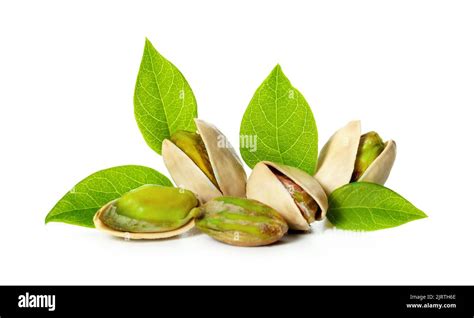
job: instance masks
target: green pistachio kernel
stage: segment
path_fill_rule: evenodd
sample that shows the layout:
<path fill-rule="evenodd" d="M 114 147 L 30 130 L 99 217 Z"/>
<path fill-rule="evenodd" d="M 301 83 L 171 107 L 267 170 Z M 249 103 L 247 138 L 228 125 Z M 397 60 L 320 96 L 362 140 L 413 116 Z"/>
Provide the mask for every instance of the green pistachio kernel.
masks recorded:
<path fill-rule="evenodd" d="M 200 135 L 196 133 L 181 130 L 176 132 L 170 137 L 171 141 L 187 155 L 203 172 L 219 190 L 219 187 L 210 162 L 209 156 L 206 149 L 205 145 Z"/>
<path fill-rule="evenodd" d="M 140 233 L 155 232 L 164 232 L 177 229 L 185 225 L 201 212 L 197 207 L 199 203 L 195 195 L 190 191 L 179 188 L 169 187 L 158 185 L 144 185 L 125 194 L 120 198 L 105 211 L 101 218 L 102 222 L 111 228 L 121 231 Z"/>
<path fill-rule="evenodd" d="M 263 203 L 253 200 L 234 197 L 219 197 L 206 203 L 201 209 L 201 215 L 196 221 L 197 228 L 215 239 L 228 244 L 239 246 L 254 246 L 267 245 L 277 241 L 287 232 L 288 227 L 285 221 L 278 212 Z"/>
<path fill-rule="evenodd" d="M 352 177 L 351 182 L 358 181 L 367 169 L 383 151 L 385 147 L 384 143 L 380 136 L 375 132 L 372 131 L 361 136 Z"/>

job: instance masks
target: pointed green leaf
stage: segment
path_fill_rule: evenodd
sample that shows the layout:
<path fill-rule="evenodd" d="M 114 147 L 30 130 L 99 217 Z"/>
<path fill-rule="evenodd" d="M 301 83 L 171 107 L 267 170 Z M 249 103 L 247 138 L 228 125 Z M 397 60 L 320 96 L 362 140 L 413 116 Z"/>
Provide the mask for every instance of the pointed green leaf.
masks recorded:
<path fill-rule="evenodd" d="M 240 152 L 245 162 L 252 168 L 260 161 L 266 160 L 297 167 L 311 174 L 315 173 L 318 151 L 318 134 L 315 120 L 310 107 L 303 96 L 290 82 L 278 64 L 256 91 L 242 119 L 240 132 L 241 136 L 241 143 Z M 254 140 L 256 135 L 256 147 L 251 147 L 247 140 Z"/>
<path fill-rule="evenodd" d="M 99 171 L 89 176 L 74 186 L 72 190 L 65 194 L 48 214 L 45 220 L 46 223 L 53 222 L 61 222 L 88 227 L 94 227 L 93 220 L 94 215 L 100 207 L 113 200 L 118 198 L 129 191 L 145 184 L 157 184 L 161 185 L 172 186 L 172 183 L 162 174 L 148 167 L 132 165 L 114 167 Z"/>
<path fill-rule="evenodd" d="M 150 147 L 159 154 L 161 154 L 162 141 L 178 130 L 184 130 L 195 131 L 196 129 L 193 119 L 197 117 L 197 104 L 193 93 L 187 81 L 178 69 L 155 49 L 150 41 L 146 39 L 144 51 L 136 83 L 134 98 L 135 117 L 140 130 L 145 140 Z"/>
<path fill-rule="evenodd" d="M 355 182 L 346 185 L 335 190 L 329 197 L 329 209 L 327 215 L 330 222 L 338 228 L 347 230 L 370 231 L 394 227 L 398 226 L 411 221 L 427 217 L 427 215 L 397 193 L 383 186 L 374 183 L 360 182 Z"/>

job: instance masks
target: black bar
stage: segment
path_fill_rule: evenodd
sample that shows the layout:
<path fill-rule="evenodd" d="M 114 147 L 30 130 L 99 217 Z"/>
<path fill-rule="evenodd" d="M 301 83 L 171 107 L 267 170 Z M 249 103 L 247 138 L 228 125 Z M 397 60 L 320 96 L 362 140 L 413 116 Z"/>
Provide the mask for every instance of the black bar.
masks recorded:
<path fill-rule="evenodd" d="M 21 317 L 66 317 L 73 315 L 95 316 L 99 314 L 109 316 L 114 315 L 118 317 L 143 315 L 160 317 L 168 314 L 187 315 L 205 315 L 210 314 L 222 316 L 229 314 L 248 316 L 278 314 L 295 311 L 294 315 L 300 315 L 298 311 L 308 311 L 312 316 L 324 317 L 342 314 L 352 317 L 358 315 L 381 317 L 388 315 L 395 315 L 401 317 L 474 317 L 474 286 L 310 286 L 306 287 L 286 286 L 262 286 L 258 287 L 238 286 L 213 287 L 193 286 L 180 287 L 174 286 L 0 286 L 0 318 Z"/>

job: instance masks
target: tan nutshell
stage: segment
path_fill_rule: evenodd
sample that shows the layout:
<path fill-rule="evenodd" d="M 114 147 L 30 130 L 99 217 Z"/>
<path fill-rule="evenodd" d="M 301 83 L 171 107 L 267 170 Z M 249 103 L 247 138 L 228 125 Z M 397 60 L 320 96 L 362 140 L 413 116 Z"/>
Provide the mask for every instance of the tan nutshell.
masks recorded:
<path fill-rule="evenodd" d="M 94 216 L 93 221 L 96 228 L 97 229 L 110 235 L 126 239 L 141 240 L 150 240 L 163 239 L 172 237 L 177 236 L 184 233 L 188 231 L 194 227 L 195 223 L 194 219 L 190 220 L 187 224 L 175 230 L 164 232 L 139 233 L 131 232 L 125 232 L 116 230 L 109 227 L 101 221 L 101 214 L 105 212 L 108 209 L 112 208 L 116 200 L 114 200 L 105 205 L 100 209 L 97 212 Z"/>
<path fill-rule="evenodd" d="M 321 151 L 315 176 L 328 195 L 329 193 L 343 185 L 349 183 L 353 172 L 361 133 L 361 125 L 360 121 L 350 121 L 347 125 L 336 131 L 324 146 Z"/>
<path fill-rule="evenodd" d="M 371 182 L 376 183 L 383 185 L 387 180 L 394 163 L 396 156 L 396 144 L 392 139 L 386 142 L 385 147 L 383 151 L 377 158 L 368 168 L 365 172 L 360 178 L 359 181 Z"/>
<path fill-rule="evenodd" d="M 257 164 L 254 168 L 247 182 L 247 197 L 261 202 L 271 207 L 280 213 L 284 218 L 291 229 L 306 231 L 310 229 L 309 223 L 303 216 L 294 199 L 276 176 L 272 169 L 273 169 L 286 176 L 302 188 L 318 204 L 318 210 L 315 219 L 320 220 L 325 217 L 328 207 L 327 197 L 322 187 L 314 177 L 299 169 L 293 167 L 266 161 L 264 161 Z"/>
<path fill-rule="evenodd" d="M 216 187 L 211 181 L 193 161 L 179 148 L 166 138 L 163 142 L 162 152 L 164 162 L 170 174 L 176 185 L 194 192 L 202 203 L 223 195 L 230 196 L 244 197 L 247 177 L 244 168 L 237 155 L 225 136 L 214 126 L 200 119 L 195 119 L 198 134 L 200 135 L 204 143 L 215 178 L 219 187 Z"/>
<path fill-rule="evenodd" d="M 322 149 L 320 155 L 315 177 L 319 182 L 326 192 L 328 196 L 336 189 L 350 182 L 354 170 L 361 134 L 361 123 L 358 121 L 352 121 L 334 133 Z M 358 181 L 374 182 L 383 185 L 387 180 L 396 157 L 396 143 L 392 140 L 385 142 L 385 148 L 375 160 L 370 165 Z"/>

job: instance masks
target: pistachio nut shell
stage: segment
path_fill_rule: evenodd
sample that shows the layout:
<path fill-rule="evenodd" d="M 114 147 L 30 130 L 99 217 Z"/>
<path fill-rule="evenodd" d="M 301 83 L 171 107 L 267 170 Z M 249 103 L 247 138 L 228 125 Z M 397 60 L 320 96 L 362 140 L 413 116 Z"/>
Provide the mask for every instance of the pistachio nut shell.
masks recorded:
<path fill-rule="evenodd" d="M 336 189 L 350 182 L 354 169 L 361 136 L 361 126 L 360 121 L 351 121 L 345 126 L 337 131 L 322 148 L 315 177 L 322 186 L 328 195 L 329 195 Z M 391 140 L 386 143 L 384 150 L 380 154 L 365 171 L 358 181 L 363 181 L 377 183 L 383 185 L 387 180 L 396 157 L 396 146 L 395 141 Z"/>
<path fill-rule="evenodd" d="M 354 166 L 354 170 L 351 178 L 351 182 L 357 182 L 360 178 L 368 168 L 379 156 L 384 150 L 386 145 L 378 134 L 378 133 L 372 131 L 361 135 L 358 147 L 358 151 L 355 162 Z"/>
<path fill-rule="evenodd" d="M 242 164 L 238 156 L 228 140 L 215 126 L 199 119 L 194 119 L 199 133 L 200 134 L 208 152 L 209 158 L 214 171 L 215 176 L 221 192 L 224 196 L 231 196 L 244 197 L 245 193 L 247 176 Z"/>
<path fill-rule="evenodd" d="M 201 207 L 201 215 L 196 221 L 196 227 L 206 234 L 217 240 L 227 244 L 238 246 L 259 246 L 272 244 L 282 238 L 289 228 L 282 216 L 276 211 L 270 207 L 260 202 L 248 199 L 227 196 L 217 198 L 208 202 Z"/>
<path fill-rule="evenodd" d="M 118 231 L 107 226 L 101 219 L 102 214 L 108 209 L 112 208 L 116 201 L 116 199 L 103 206 L 94 216 L 93 221 L 96 228 L 97 229 L 110 235 L 126 239 L 141 240 L 146 240 L 163 239 L 172 237 L 180 235 L 192 229 L 195 225 L 194 219 L 190 220 L 187 224 L 175 230 L 164 232 L 139 233 Z"/>
<path fill-rule="evenodd" d="M 208 155 L 205 145 L 200 135 L 196 133 L 187 131 L 178 131 L 171 135 L 170 140 L 186 154 L 203 172 L 211 181 L 216 187 L 218 187 Z"/>
<path fill-rule="evenodd" d="M 336 189 L 350 182 L 354 167 L 361 135 L 361 125 L 360 121 L 352 121 L 334 133 L 323 147 L 320 154 L 315 177 L 319 182 L 328 195 Z"/>
<path fill-rule="evenodd" d="M 396 144 L 392 139 L 386 142 L 384 150 L 382 152 L 367 169 L 358 181 L 362 181 L 375 183 L 383 185 L 387 180 L 396 158 Z"/>
<path fill-rule="evenodd" d="M 223 195 L 243 197 L 245 194 L 246 181 L 247 177 L 244 169 L 235 151 L 222 133 L 214 126 L 199 119 L 195 119 L 198 132 L 204 143 L 213 171 L 215 177 L 219 187 L 216 187 L 195 163 L 180 149 L 169 140 L 165 139 L 163 142 L 162 152 L 164 162 L 174 182 L 179 186 L 188 189 L 197 194 L 200 201 L 204 203 L 212 199 Z"/>
<path fill-rule="evenodd" d="M 223 195 L 220 191 L 196 164 L 179 148 L 169 140 L 165 139 L 162 145 L 162 153 L 164 162 L 173 180 L 177 186 L 187 189 L 196 194 L 201 202 L 206 202 L 214 198 Z"/>
<path fill-rule="evenodd" d="M 97 228 L 102 229 L 106 228 L 108 233 L 115 233 L 114 235 L 123 237 L 136 238 L 141 237 L 152 238 L 169 237 L 182 232 L 183 228 L 187 229 L 190 222 L 199 214 L 199 209 L 195 208 L 200 204 L 194 194 L 190 191 L 177 188 L 158 185 L 145 185 L 128 192 L 118 199 L 108 204 L 99 210 L 94 219 L 96 223 Z"/>
<path fill-rule="evenodd" d="M 247 197 L 261 202 L 270 206 L 281 214 L 288 224 L 291 229 L 298 230 L 308 231 L 310 226 L 300 211 L 293 198 L 281 182 L 271 170 L 271 168 L 275 169 L 290 179 L 302 188 L 315 200 L 319 207 L 318 214 L 315 219 L 320 220 L 325 217 L 328 207 L 328 202 L 327 197 L 323 189 L 316 179 L 302 170 L 289 166 L 266 161 L 258 163 L 254 168 L 248 180 L 247 187 Z"/>

